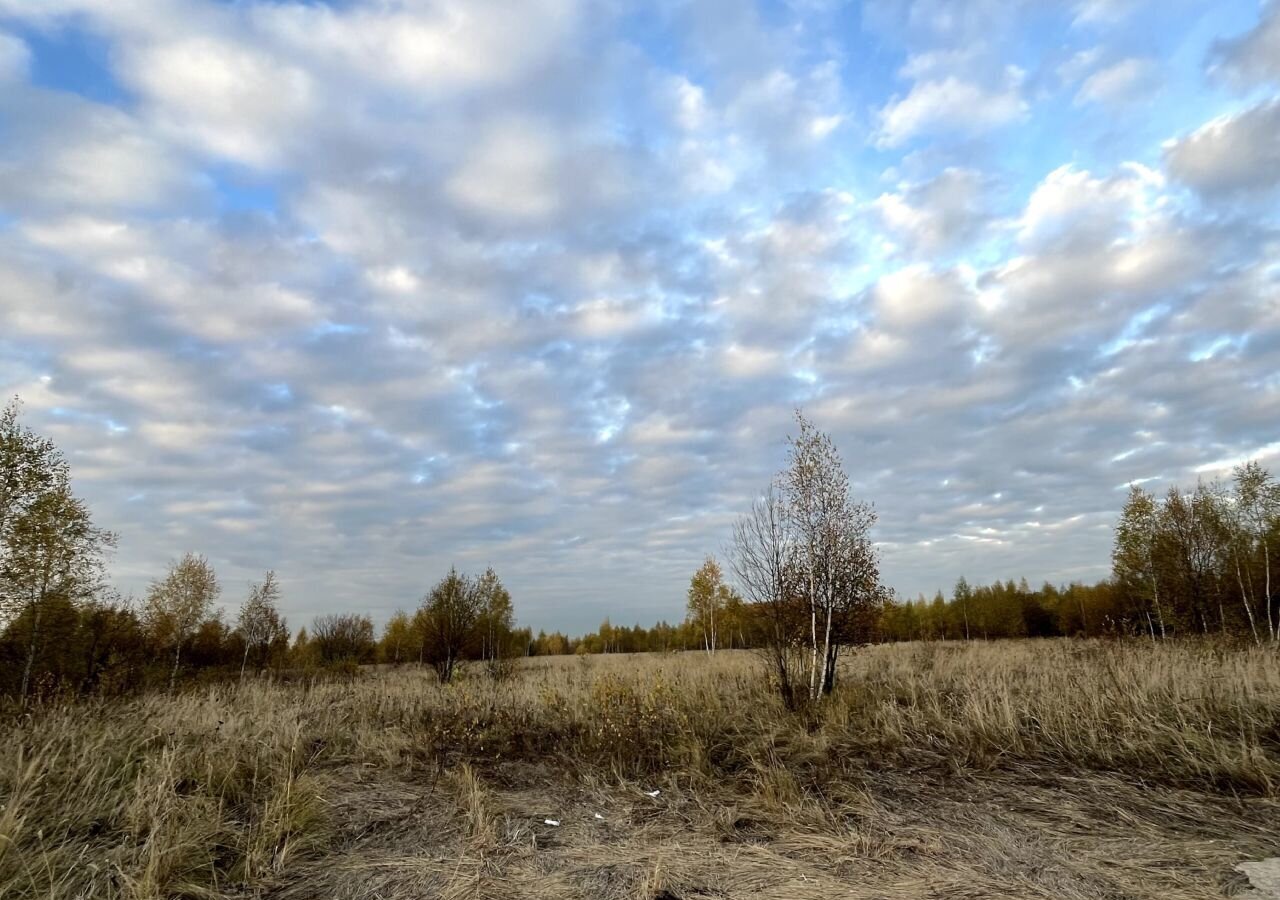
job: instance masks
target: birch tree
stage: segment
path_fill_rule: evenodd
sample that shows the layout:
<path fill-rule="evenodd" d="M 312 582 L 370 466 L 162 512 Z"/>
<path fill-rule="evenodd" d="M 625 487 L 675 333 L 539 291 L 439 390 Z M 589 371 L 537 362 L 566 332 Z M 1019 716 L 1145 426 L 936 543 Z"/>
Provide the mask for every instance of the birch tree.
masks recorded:
<path fill-rule="evenodd" d="M 795 545 L 794 561 L 798 567 L 809 613 L 810 641 L 809 695 L 812 700 L 833 690 L 840 642 L 839 625 L 859 609 L 881 603 L 884 595 L 879 584 L 878 557 L 869 533 L 877 518 L 872 506 L 853 499 L 840 455 L 830 436 L 818 430 L 797 410 L 798 435 L 789 438 L 789 465 L 779 479 L 784 494 L 790 533 Z"/>
<path fill-rule="evenodd" d="M 267 571 L 261 584 L 251 584 L 248 596 L 241 607 L 237 623 L 237 629 L 244 641 L 245 646 L 240 675 L 242 680 L 250 654 L 255 655 L 259 671 L 264 667 L 272 644 L 287 636 L 286 626 L 278 611 L 280 592 L 274 571 Z"/>
<path fill-rule="evenodd" d="M 1274 643 L 1280 642 L 1280 608 L 1276 608 L 1273 596 L 1270 549 L 1272 536 L 1280 523 L 1280 486 L 1273 481 L 1268 471 L 1256 461 L 1251 461 L 1233 471 L 1234 498 L 1238 521 L 1237 535 L 1248 558 L 1242 567 L 1237 556 L 1237 574 L 1243 596 L 1247 585 L 1251 600 L 1260 588 L 1263 599 L 1264 613 L 1269 639 Z M 1248 563 L 1261 555 L 1261 584 L 1253 584 L 1253 567 Z"/>
<path fill-rule="evenodd" d="M 42 635 L 41 628 L 46 606 L 55 599 L 74 603 L 89 598 L 102 582 L 102 556 L 115 542 L 115 535 L 94 525 L 88 507 L 71 489 L 69 465 L 52 441 L 39 436 L 18 422 L 19 405 L 15 399 L 0 410 L 0 624 L 21 617 L 28 623 L 29 632 L 19 693 L 25 704 Z"/>
<path fill-rule="evenodd" d="M 786 708 L 794 710 L 808 693 L 802 691 L 801 678 L 804 612 L 792 588 L 796 569 L 793 561 L 794 543 L 789 532 L 789 519 L 782 494 L 773 484 L 753 502 L 749 511 L 734 523 L 728 557 L 735 580 L 745 599 L 759 610 L 764 640 L 763 652 Z"/>
<path fill-rule="evenodd" d="M 1132 484 L 1115 531 L 1115 541 L 1112 555 L 1113 573 L 1118 581 L 1128 585 L 1147 600 L 1149 607 L 1146 614 L 1148 629 L 1154 641 L 1157 623 L 1161 639 L 1167 638 L 1167 628 L 1160 595 L 1159 576 L 1156 557 L 1158 541 L 1159 518 L 1156 497 L 1139 486 Z M 1155 622 L 1151 618 L 1152 609 L 1155 613 Z"/>
<path fill-rule="evenodd" d="M 183 648 L 210 613 L 220 590 L 214 570 L 206 558 L 198 554 L 188 553 L 170 568 L 165 577 L 153 583 L 146 598 L 145 615 L 153 635 L 161 644 L 170 648 L 173 660 L 169 680 L 169 689 L 173 691 L 179 670 Z"/>
<path fill-rule="evenodd" d="M 788 706 L 797 705 L 800 690 L 812 702 L 834 690 L 840 648 L 868 639 L 888 593 L 880 584 L 878 554 L 869 534 L 877 519 L 874 507 L 851 497 L 848 477 L 834 442 L 797 411 L 799 434 L 789 439 L 788 467 L 776 478 L 774 485 L 735 526 L 730 556 L 734 573 L 747 599 L 763 605 L 771 665 Z M 798 667 L 796 657 L 801 650 L 806 661 Z"/>
<path fill-rule="evenodd" d="M 714 557 L 708 556 L 692 577 L 687 595 L 687 610 L 689 619 L 702 634 L 704 650 L 713 657 L 719 642 L 719 627 L 731 594 L 729 587 L 724 583 L 721 567 Z"/>

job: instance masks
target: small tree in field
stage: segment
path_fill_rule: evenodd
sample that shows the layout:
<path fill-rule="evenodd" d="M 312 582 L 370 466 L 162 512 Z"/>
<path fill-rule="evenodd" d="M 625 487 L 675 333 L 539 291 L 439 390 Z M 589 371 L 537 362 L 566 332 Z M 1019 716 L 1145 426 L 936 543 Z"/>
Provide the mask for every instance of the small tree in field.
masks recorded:
<path fill-rule="evenodd" d="M 173 662 L 169 679 L 170 691 L 175 686 L 183 648 L 210 613 L 220 590 L 214 570 L 205 557 L 189 552 L 178 563 L 174 564 L 164 578 L 152 584 L 146 600 L 145 612 L 152 634 L 161 645 L 171 647 Z"/>
<path fill-rule="evenodd" d="M 265 667 L 272 645 L 286 639 L 288 634 L 285 622 L 279 615 L 278 606 L 280 591 L 273 571 L 267 571 L 262 584 L 252 584 L 247 598 L 240 609 L 237 626 L 245 645 L 240 676 L 242 679 L 250 656 L 254 655 L 258 670 Z"/>
<path fill-rule="evenodd" d="M 807 679 L 806 699 L 813 702 L 834 689 L 840 648 L 867 641 L 888 594 L 879 581 L 878 554 L 869 533 L 877 518 L 872 506 L 852 498 L 840 455 L 830 437 L 820 432 L 798 411 L 799 435 L 790 438 L 789 467 L 778 476 L 776 483 L 735 526 L 731 555 L 734 572 L 748 599 L 762 606 L 771 665 L 787 705 L 797 705 L 799 691 Z M 807 657 L 807 678 L 801 679 L 796 657 L 801 646 Z"/>
<path fill-rule="evenodd" d="M 484 596 L 476 581 L 451 569 L 448 575 L 435 585 L 425 598 L 415 617 L 415 624 L 422 638 L 422 657 L 435 668 L 441 683 L 450 683 L 456 666 L 468 646 L 475 641 L 477 625 L 484 608 Z"/>
<path fill-rule="evenodd" d="M 708 556 L 701 567 L 692 576 L 687 596 L 688 619 L 702 634 L 704 650 L 711 656 L 716 651 L 725 617 L 725 611 L 733 599 L 733 591 L 724 583 L 721 567 L 714 557 Z"/>
<path fill-rule="evenodd" d="M 779 493 L 771 486 L 752 505 L 751 509 L 735 523 L 729 553 L 731 567 L 747 601 L 760 611 L 758 618 L 764 640 L 762 649 L 785 706 L 794 710 L 806 695 L 801 686 L 804 611 L 793 590 L 796 570 L 792 557 L 794 551 L 788 531 L 785 505 Z"/>
<path fill-rule="evenodd" d="M 808 690 L 812 700 L 834 688 L 838 652 L 850 621 L 882 606 L 885 593 L 879 583 L 878 556 L 869 534 L 878 517 L 871 505 L 852 499 L 842 460 L 831 438 L 818 430 L 797 411 L 798 435 L 790 438 L 790 466 L 779 476 L 794 550 L 793 561 L 809 611 L 811 661 Z"/>
<path fill-rule="evenodd" d="M 310 639 L 311 645 L 320 662 L 328 666 L 344 665 L 356 665 L 373 662 L 376 656 L 376 643 L 373 623 L 368 616 L 353 614 L 334 614 L 317 617 L 313 620 Z"/>
<path fill-rule="evenodd" d="M 481 606 L 477 627 L 480 644 L 480 655 L 490 676 L 497 679 L 509 676 L 514 669 L 515 660 L 519 653 L 514 627 L 514 611 L 510 593 L 501 582 L 491 566 L 475 583 Z"/>

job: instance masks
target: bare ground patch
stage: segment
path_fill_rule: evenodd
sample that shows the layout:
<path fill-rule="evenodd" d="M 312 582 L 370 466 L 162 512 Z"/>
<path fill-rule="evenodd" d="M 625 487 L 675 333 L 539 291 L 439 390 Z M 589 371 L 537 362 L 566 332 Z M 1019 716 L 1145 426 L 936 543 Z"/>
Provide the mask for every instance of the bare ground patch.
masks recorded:
<path fill-rule="evenodd" d="M 1202 898 L 1227 896 L 1247 887 L 1235 864 L 1276 852 L 1280 806 L 1270 800 L 1226 798 L 1193 791 L 1146 786 L 1106 776 L 1054 776 L 1032 771 L 970 774 L 869 772 L 857 783 L 836 787 L 825 795 L 800 790 L 788 797 L 767 785 L 750 789 L 665 783 L 658 797 L 648 797 L 649 784 L 569 776 L 546 767 L 512 763 L 482 773 L 456 769 L 392 779 L 384 770 L 354 768 L 331 773 L 334 821 L 343 823 L 327 853 L 292 872 L 269 896 L 285 900 L 397 900 L 401 898 L 591 898 L 625 900 L 770 897 L 777 898 Z"/>

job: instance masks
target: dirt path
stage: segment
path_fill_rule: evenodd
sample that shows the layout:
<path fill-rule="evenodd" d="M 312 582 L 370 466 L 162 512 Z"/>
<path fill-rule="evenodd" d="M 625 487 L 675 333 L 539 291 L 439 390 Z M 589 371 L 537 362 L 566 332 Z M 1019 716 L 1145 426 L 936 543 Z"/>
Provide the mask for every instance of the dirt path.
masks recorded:
<path fill-rule="evenodd" d="M 404 898 L 565 898 L 671 900 L 675 898 L 1046 898 L 1210 898 L 1247 891 L 1247 881 L 1232 867 L 1244 860 L 1278 855 L 1280 806 L 1269 801 L 1227 799 L 1195 792 L 1141 787 L 1103 776 L 1038 778 L 1033 773 L 961 776 L 933 772 L 877 774 L 835 796 L 807 796 L 782 784 L 759 785 L 754 792 L 691 790 L 677 784 L 645 785 L 577 779 L 521 764 L 476 774 L 465 768 L 414 778 L 389 778 L 386 770 L 353 768 L 331 773 L 333 817 L 337 827 L 326 855 L 297 866 L 271 896 L 283 900 L 389 900 Z"/>

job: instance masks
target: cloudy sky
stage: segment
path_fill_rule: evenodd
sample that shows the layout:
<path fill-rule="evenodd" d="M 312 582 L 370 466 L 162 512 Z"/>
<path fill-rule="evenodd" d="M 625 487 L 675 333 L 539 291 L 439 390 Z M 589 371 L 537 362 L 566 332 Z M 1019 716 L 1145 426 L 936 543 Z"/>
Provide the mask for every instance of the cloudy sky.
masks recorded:
<path fill-rule="evenodd" d="M 878 505 L 886 581 L 907 596 L 968 578 L 1093 579 L 1107 574 L 1111 525 L 1130 481 L 1161 489 L 1257 456 L 1280 469 L 1280 2 L 924 0 L 729 2 L 718 0 L 374 0 L 365 3 L 184 0 L 0 0 L 0 389 L 24 398 L 26 421 L 61 444 L 100 522 L 121 535 L 111 572 L 119 588 L 136 593 L 186 550 L 208 554 L 235 605 L 249 579 L 274 566 L 294 625 L 330 609 L 366 609 L 378 620 L 415 601 L 448 566 L 497 566 L 528 625 L 570 629 L 679 616 L 689 575 L 783 461 L 793 407 L 836 436 L 858 493 Z"/>

